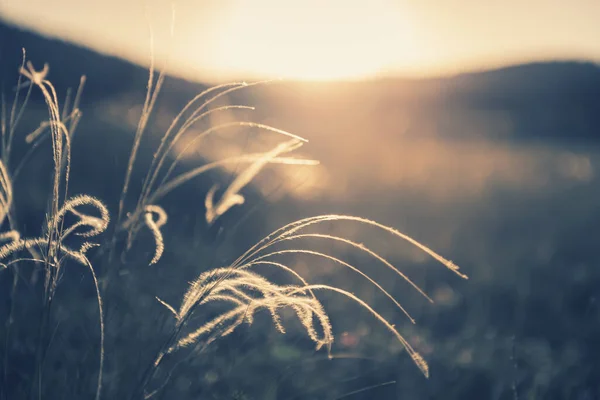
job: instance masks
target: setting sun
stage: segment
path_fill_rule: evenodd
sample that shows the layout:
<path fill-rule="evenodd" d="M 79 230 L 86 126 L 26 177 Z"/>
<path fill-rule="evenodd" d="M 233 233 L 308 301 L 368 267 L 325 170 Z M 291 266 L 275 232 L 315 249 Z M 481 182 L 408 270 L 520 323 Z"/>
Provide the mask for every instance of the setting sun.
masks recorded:
<path fill-rule="evenodd" d="M 600 59 L 597 41 L 600 29 L 596 16 L 600 14 L 600 1 L 582 0 L 581 6 L 566 8 L 559 2 L 510 0 L 486 2 L 474 0 L 439 1 L 429 0 L 306 0 L 302 1 L 254 0 L 106 0 L 99 2 L 68 0 L 0 0 L 0 15 L 9 22 L 125 59 L 147 67 L 150 53 L 150 31 L 153 31 L 154 53 L 159 66 L 169 57 L 168 73 L 190 80 L 215 83 L 233 80 L 284 78 L 294 80 L 358 80 L 379 77 L 420 77 L 445 75 L 518 63 L 554 59 Z M 175 34 L 171 38 L 170 29 L 173 20 Z M 174 8 L 175 18 L 170 17 Z"/>
<path fill-rule="evenodd" d="M 217 59 L 221 61 L 220 71 L 238 71 L 251 76 L 277 76 L 285 78 L 307 80 L 355 79 L 369 77 L 411 59 L 416 50 L 409 20 L 397 4 L 387 1 L 374 1 L 367 5 L 339 0 L 326 2 L 311 0 L 300 3 L 282 2 L 274 0 L 261 0 L 253 2 L 238 1 L 232 4 L 225 23 L 218 28 L 220 32 Z"/>

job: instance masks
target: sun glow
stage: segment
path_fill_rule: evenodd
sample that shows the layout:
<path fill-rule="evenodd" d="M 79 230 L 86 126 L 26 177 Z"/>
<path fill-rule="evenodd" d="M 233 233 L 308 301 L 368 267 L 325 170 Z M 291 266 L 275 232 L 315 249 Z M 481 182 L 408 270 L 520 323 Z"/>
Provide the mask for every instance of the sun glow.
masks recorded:
<path fill-rule="evenodd" d="M 563 2 L 505 0 L 501 2 L 469 0 L 440 1 L 430 0 L 115 0 L 92 1 L 70 0 L 0 0 L 0 19 L 56 37 L 89 47 L 100 52 L 124 58 L 145 67 L 149 65 L 149 37 L 152 30 L 156 65 L 163 65 L 168 57 L 168 73 L 190 80 L 216 83 L 234 80 L 272 79 L 278 77 L 294 80 L 356 80 L 375 77 L 420 77 L 445 75 L 518 63 L 554 59 L 600 60 L 597 41 L 600 31 L 596 16 L 600 14 L 600 1 L 587 0 L 579 7 L 564 7 Z M 175 8 L 174 37 L 170 36 L 171 12 Z"/>
<path fill-rule="evenodd" d="M 219 52 L 214 59 L 219 61 L 219 74 L 234 74 L 259 78 L 272 77 L 305 80 L 357 79 L 374 76 L 403 62 L 408 63 L 417 48 L 412 42 L 410 20 L 397 5 L 385 0 L 363 1 L 332 0 L 326 1 L 311 0 L 297 1 L 260 0 L 250 1 L 238 0 L 232 4 L 225 23 L 219 28 L 218 43 L 215 47 Z"/>
<path fill-rule="evenodd" d="M 600 14 L 600 1 L 587 0 L 577 7 L 564 7 L 563 2 L 505 0 L 501 2 L 469 0 L 440 1 L 430 0 L 116 0 L 91 1 L 71 0 L 0 0 L 0 19 L 56 37 L 87 46 L 100 52 L 121 57 L 147 67 L 149 63 L 149 35 L 151 26 L 157 66 L 169 58 L 168 73 L 191 80 L 212 83 L 246 79 L 250 80 L 280 77 L 295 80 L 339 80 L 402 76 L 407 77 L 439 76 L 518 63 L 552 59 L 600 59 L 597 41 L 600 31 L 596 16 Z M 175 8 L 175 37 L 170 36 L 171 8 Z"/>

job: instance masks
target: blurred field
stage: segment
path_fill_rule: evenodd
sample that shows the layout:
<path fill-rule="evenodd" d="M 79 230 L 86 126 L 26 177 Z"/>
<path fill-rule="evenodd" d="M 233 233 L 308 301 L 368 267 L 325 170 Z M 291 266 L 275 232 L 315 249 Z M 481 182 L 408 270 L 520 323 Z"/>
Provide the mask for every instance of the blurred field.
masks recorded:
<path fill-rule="evenodd" d="M 207 268 L 226 264 L 268 232 L 292 220 L 322 213 L 354 214 L 377 220 L 409 234 L 459 264 L 470 280 L 462 281 L 420 253 L 390 237 L 348 224 L 331 225 L 328 232 L 341 231 L 393 260 L 437 301 L 432 306 L 381 266 L 338 245 L 326 249 L 367 267 L 407 308 L 418 322 L 412 326 L 385 298 L 335 266 L 301 257 L 294 264 L 308 276 L 343 286 L 373 303 L 431 363 L 431 379 L 425 380 L 383 328 L 374 324 L 369 315 L 332 296 L 325 296 L 337 337 L 333 361 L 314 351 L 299 327 L 291 324 L 287 336 L 277 333 L 266 318 L 210 346 L 202 356 L 180 364 L 162 398 L 251 399 L 600 399 L 600 277 L 598 247 L 600 240 L 600 190 L 598 172 L 600 160 L 600 68 L 589 64 L 548 63 L 437 80 L 307 84 L 278 82 L 241 92 L 226 101 L 254 105 L 258 110 L 221 117 L 251 118 L 306 137 L 310 141 L 301 154 L 322 161 L 313 168 L 268 167 L 246 191 L 247 203 L 231 210 L 220 226 L 226 234 L 218 237 L 202 222 L 204 194 L 214 181 L 229 179 L 236 168 L 198 180 L 164 201 L 170 214 L 163 265 L 123 270 L 122 281 L 108 301 L 107 354 L 106 398 L 124 398 L 124 388 L 148 360 L 143 351 L 154 346 L 169 324 L 166 313 L 154 302 L 154 295 L 177 303 L 185 284 Z M 106 88 L 91 85 L 84 94 L 83 119 L 74 142 L 72 191 L 92 194 L 115 204 L 121 184 L 113 179 L 123 170 L 144 91 L 144 71 L 113 60 L 88 72 L 76 60 L 94 56 L 83 50 L 14 33 L 15 37 L 36 45 L 28 53 L 34 61 L 50 56 L 45 46 L 56 46 L 54 54 L 82 54 L 64 68 L 52 61 L 50 80 L 57 69 L 59 89 L 76 84 L 79 72 L 108 83 Z M 69 387 L 68 381 L 85 374 L 96 333 L 88 328 L 94 312 L 92 294 L 71 282 L 84 282 L 83 272 L 64 277 L 56 318 L 57 335 L 51 351 L 60 353 L 64 364 L 53 365 L 47 398 L 68 398 L 90 392 L 84 376 L 80 387 Z M 251 130 L 222 136 L 206 143 L 184 161 L 188 166 L 267 145 L 268 138 Z M 183 103 L 203 88 L 171 78 L 167 83 L 150 130 L 152 139 L 142 151 L 142 160 Z M 36 226 L 46 204 L 42 193 L 46 184 L 40 174 L 49 158 L 49 152 L 26 168 L 17 201 L 33 214 L 24 218 L 28 227 Z M 29 361 L 25 355 L 29 343 L 17 341 L 1 350 L 10 356 L 10 381 L 20 386 Z M 21 335 L 35 330 L 26 314 L 36 309 L 28 287 L 24 287 L 13 300 L 20 314 Z M 37 100 L 30 108 L 25 127 L 36 127 L 45 106 Z M 9 87 L 16 74 L 2 61 L 4 85 Z M 6 293 L 12 283 L 0 275 L 0 293 Z M 6 315 L 11 301 L 2 296 L 0 317 Z M 128 76 L 122 87 L 114 82 Z M 141 246 L 140 255 L 151 251 Z"/>

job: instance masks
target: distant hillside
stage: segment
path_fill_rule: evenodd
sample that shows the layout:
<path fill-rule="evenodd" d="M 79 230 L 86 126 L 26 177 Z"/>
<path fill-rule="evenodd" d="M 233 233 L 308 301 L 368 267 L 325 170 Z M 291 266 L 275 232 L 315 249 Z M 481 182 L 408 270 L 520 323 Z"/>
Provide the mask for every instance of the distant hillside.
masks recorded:
<path fill-rule="evenodd" d="M 566 61 L 562 62 L 543 62 L 512 66 L 488 71 L 465 73 L 450 77 L 423 79 L 386 79 L 358 82 L 314 83 L 299 83 L 289 82 L 238 93 L 235 100 L 243 103 L 260 101 L 262 109 L 267 111 L 286 112 L 279 109 L 281 104 L 294 104 L 294 113 L 300 118 L 314 119 L 314 114 L 301 114 L 308 111 L 304 103 L 311 104 L 310 110 L 336 110 L 345 107 L 345 121 L 369 108 L 375 118 L 393 119 L 395 114 L 406 111 L 421 119 L 442 113 L 471 113 L 476 110 L 509 114 L 514 127 L 511 137 L 525 139 L 536 138 L 597 139 L 600 126 L 600 66 L 591 63 Z M 55 39 L 50 39 L 0 22 L 0 81 L 6 90 L 14 85 L 21 60 L 21 47 L 27 48 L 27 57 L 39 68 L 47 61 L 50 65 L 50 78 L 60 92 L 77 84 L 79 75 L 87 75 L 84 103 L 89 104 L 125 95 L 143 101 L 148 71 L 124 60 L 100 54 L 88 49 Z M 161 95 L 161 106 L 167 113 L 176 111 L 188 100 L 206 87 L 202 84 L 169 77 Z"/>
<path fill-rule="evenodd" d="M 529 92 L 551 87 L 567 87 L 583 89 L 591 84 L 600 84 L 600 66 L 591 62 L 559 61 L 552 62 L 541 62 L 518 65 L 495 69 L 486 71 L 461 74 L 452 79 L 458 86 L 471 87 L 475 89 L 498 89 L 502 87 L 521 88 L 521 92 Z"/>
<path fill-rule="evenodd" d="M 564 61 L 562 62 L 542 62 L 511 66 L 480 72 L 463 73 L 452 77 L 424 79 L 388 79 L 348 85 L 381 85 L 387 90 L 397 85 L 402 86 L 413 94 L 445 96 L 457 97 L 478 95 L 507 98 L 515 96 L 568 93 L 582 95 L 594 95 L 600 91 L 600 66 L 588 62 Z M 103 96 L 145 86 L 147 74 L 145 69 L 118 58 L 97 53 L 92 50 L 63 41 L 50 38 L 6 24 L 0 20 L 0 70 L 3 81 L 13 79 L 21 60 L 21 48 L 27 48 L 28 58 L 36 65 L 41 66 L 47 61 L 52 67 L 52 80 L 57 87 L 72 85 L 78 75 L 84 74 L 89 77 L 88 92 L 96 96 Z M 185 81 L 177 79 L 180 83 Z"/>
<path fill-rule="evenodd" d="M 462 74 L 455 77 L 446 79 L 446 90 L 451 95 L 464 98 L 469 97 L 476 101 L 517 101 L 526 102 L 538 100 L 540 96 L 557 97 L 557 101 L 572 96 L 583 99 L 597 98 L 600 91 L 600 66 L 587 62 L 572 62 L 564 61 L 560 62 L 534 63 L 512 66 L 488 71 Z M 545 97 L 545 101 L 552 98 Z"/>
<path fill-rule="evenodd" d="M 101 54 L 87 48 L 75 45 L 58 39 L 50 38 L 6 24 L 0 20 L 0 81 L 7 88 L 13 86 L 17 76 L 17 72 L 22 60 L 22 48 L 26 49 L 28 59 L 39 69 L 47 62 L 50 66 L 50 79 L 59 91 L 77 84 L 81 75 L 87 75 L 86 90 L 86 100 L 91 101 L 133 91 L 144 92 L 147 81 L 147 70 L 122 59 Z M 186 86 L 180 81 L 179 86 Z"/>

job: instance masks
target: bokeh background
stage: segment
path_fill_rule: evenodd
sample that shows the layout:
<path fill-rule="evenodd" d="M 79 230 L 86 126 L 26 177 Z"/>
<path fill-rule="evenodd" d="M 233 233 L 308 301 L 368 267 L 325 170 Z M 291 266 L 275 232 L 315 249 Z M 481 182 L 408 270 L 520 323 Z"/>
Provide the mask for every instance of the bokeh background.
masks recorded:
<path fill-rule="evenodd" d="M 134 181 L 143 178 L 144 166 L 169 123 L 185 103 L 209 85 L 229 80 L 286 78 L 228 96 L 227 103 L 255 105 L 256 110 L 225 114 L 206 122 L 213 124 L 234 118 L 261 121 L 309 139 L 299 154 L 322 161 L 312 168 L 268 167 L 244 191 L 247 203 L 230 211 L 215 230 L 204 223 L 204 195 L 214 182 L 226 182 L 239 171 L 237 167 L 200 178 L 164 200 L 171 219 L 166 234 L 167 253 L 160 265 L 150 267 L 135 259 L 120 271 L 121 280 L 107 302 L 107 369 L 104 398 L 123 398 L 151 356 L 147 353 L 169 329 L 168 315 L 154 300 L 155 295 L 177 305 L 187 282 L 208 268 L 227 264 L 264 235 L 291 220 L 323 213 L 345 213 L 371 218 L 403 231 L 456 262 L 470 279 L 465 282 L 407 244 L 373 230 L 351 224 L 329 224 L 321 232 L 349 236 L 388 257 L 433 297 L 433 306 L 411 291 L 409 286 L 369 258 L 338 245 L 306 243 L 347 258 L 382 281 L 418 321 L 412 326 L 388 301 L 346 270 L 302 256 L 290 261 L 311 280 L 340 285 L 360 295 L 390 319 L 431 364 L 431 379 L 424 379 L 388 333 L 364 311 L 334 296 L 323 296 L 337 335 L 333 360 L 315 350 L 291 317 L 288 335 L 277 334 L 266 316 L 179 364 L 161 395 L 166 399 L 600 399 L 600 255 L 599 132 L 600 128 L 599 1 L 512 1 L 323 1 L 246 1 L 112 2 L 5 0 L 0 3 L 0 77 L 6 97 L 12 97 L 24 46 L 34 65 L 50 64 L 49 78 L 61 94 L 87 76 L 82 104 L 83 118 L 74 140 L 72 191 L 90 193 L 115 206 L 146 87 L 151 36 L 157 69 L 164 65 L 169 74 L 143 147 Z M 86 398 L 93 390 L 97 337 L 93 292 L 84 271 L 66 272 L 53 318 L 56 333 L 49 357 L 45 398 Z M 13 279 L 0 275 L 2 318 L 13 305 L 18 311 L 11 343 L 2 339 L 3 398 L 18 398 L 29 382 L 28 333 L 36 331 L 36 285 L 22 285 L 15 298 L 8 298 Z M 49 154 L 39 153 L 23 172 L 14 192 L 26 232 L 36 233 L 46 205 Z M 187 157 L 182 168 L 271 145 L 273 138 L 250 129 L 214 137 Z M 45 116 L 44 100 L 34 94 L 21 130 L 34 130 Z M 143 256 L 153 251 L 140 244 L 136 251 Z"/>

